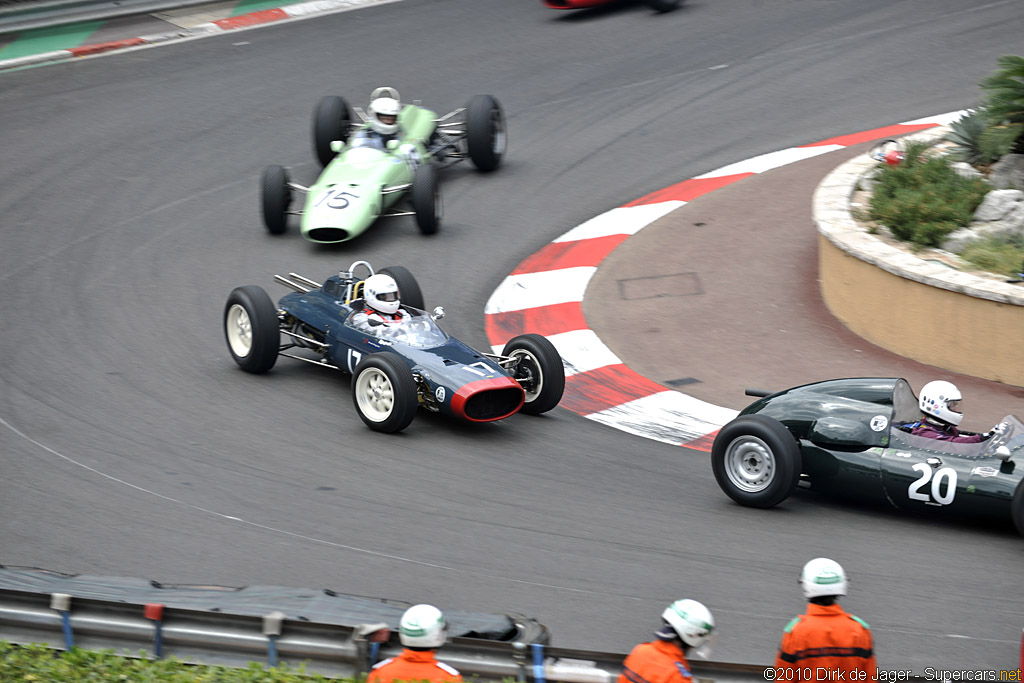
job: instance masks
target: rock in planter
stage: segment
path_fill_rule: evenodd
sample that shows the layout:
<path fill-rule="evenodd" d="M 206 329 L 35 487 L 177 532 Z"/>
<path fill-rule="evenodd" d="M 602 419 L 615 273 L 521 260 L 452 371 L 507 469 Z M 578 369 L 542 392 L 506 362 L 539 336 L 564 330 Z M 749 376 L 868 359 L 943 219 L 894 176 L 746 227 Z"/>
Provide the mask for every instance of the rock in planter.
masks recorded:
<path fill-rule="evenodd" d="M 978 171 L 969 164 L 965 162 L 955 162 L 950 165 L 951 169 L 959 175 L 959 176 L 970 179 L 975 178 L 983 178 L 983 174 Z"/>
<path fill-rule="evenodd" d="M 1002 219 L 1024 200 L 1024 191 L 1011 189 L 989 191 L 973 216 L 975 221 L 994 221 Z"/>
<path fill-rule="evenodd" d="M 989 179 L 990 184 L 997 189 L 1013 189 L 1024 190 L 1024 154 L 1007 154 L 992 166 L 992 170 Z"/>

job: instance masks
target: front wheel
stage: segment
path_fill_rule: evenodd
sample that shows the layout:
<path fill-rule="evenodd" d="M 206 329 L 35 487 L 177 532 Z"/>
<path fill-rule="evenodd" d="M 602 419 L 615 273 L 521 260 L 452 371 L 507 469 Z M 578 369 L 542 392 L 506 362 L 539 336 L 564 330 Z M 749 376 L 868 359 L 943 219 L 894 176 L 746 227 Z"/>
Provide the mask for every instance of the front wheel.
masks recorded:
<path fill-rule="evenodd" d="M 352 385 L 354 405 L 364 423 L 372 430 L 384 433 L 398 432 L 409 426 L 414 418 L 418 402 L 416 385 L 409 367 L 400 357 L 388 352 L 369 354 L 357 365 L 353 373 Z"/>
<path fill-rule="evenodd" d="M 564 368 L 560 355 L 551 342 L 543 336 L 535 334 L 524 334 L 511 339 L 504 347 L 502 354 L 517 361 L 507 369 L 514 380 L 519 382 L 525 393 L 525 400 L 520 412 L 536 415 L 546 412 L 557 406 L 564 392 L 565 381 Z"/>
<path fill-rule="evenodd" d="M 313 121 L 313 142 L 314 154 L 322 166 L 327 166 L 336 154 L 330 146 L 334 140 L 347 141 L 352 122 L 350 109 L 347 103 L 343 98 L 336 96 L 325 96 L 319 102 L 314 112 Z"/>
<path fill-rule="evenodd" d="M 264 223 L 269 233 L 275 235 L 283 234 L 286 230 L 286 225 L 287 212 L 292 200 L 291 190 L 287 170 L 277 165 L 271 165 L 264 170 L 261 177 L 261 196 L 262 212 Z"/>
<path fill-rule="evenodd" d="M 422 234 L 435 234 L 439 229 L 443 211 L 442 201 L 437 176 L 437 170 L 433 165 L 427 164 L 416 167 L 411 190 L 411 198 L 417 224 Z"/>
<path fill-rule="evenodd" d="M 279 323 L 275 306 L 264 289 L 254 284 L 235 288 L 229 296 L 224 311 L 223 319 L 225 335 L 229 350 L 236 363 L 245 371 L 253 373 L 263 373 L 269 371 L 276 362 L 280 341 Z"/>
<path fill-rule="evenodd" d="M 801 458 L 798 444 L 788 429 L 777 420 L 757 414 L 739 416 L 721 429 L 713 444 L 711 457 L 714 475 L 720 487 L 728 496 L 741 505 L 760 508 L 770 508 L 784 501 L 796 487 L 801 473 Z"/>
<path fill-rule="evenodd" d="M 468 155 L 479 171 L 488 172 L 495 170 L 500 164 L 507 145 L 506 127 L 502 108 L 496 99 L 490 95 L 482 94 L 472 97 L 466 107 L 466 139 Z"/>

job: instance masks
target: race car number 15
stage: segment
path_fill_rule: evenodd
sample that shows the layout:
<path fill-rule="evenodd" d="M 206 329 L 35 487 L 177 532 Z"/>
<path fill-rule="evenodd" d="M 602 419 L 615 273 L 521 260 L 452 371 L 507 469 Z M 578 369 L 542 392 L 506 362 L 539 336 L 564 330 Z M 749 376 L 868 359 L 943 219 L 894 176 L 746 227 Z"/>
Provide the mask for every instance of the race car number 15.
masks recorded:
<path fill-rule="evenodd" d="M 941 468 L 933 472 L 932 468 L 926 463 L 916 463 L 912 466 L 915 471 L 921 472 L 921 476 L 909 485 L 908 496 L 911 500 L 919 500 L 929 504 L 950 505 L 953 501 L 955 496 L 957 481 L 957 472 L 953 468 L 947 467 Z M 930 482 L 930 495 L 921 491 Z M 943 482 L 945 490 L 943 493 Z"/>
<path fill-rule="evenodd" d="M 314 207 L 319 207 L 323 205 L 333 209 L 344 209 L 348 207 L 350 202 L 349 197 L 356 199 L 359 197 L 352 193 L 341 189 L 331 188 L 321 194 L 314 203 Z"/>

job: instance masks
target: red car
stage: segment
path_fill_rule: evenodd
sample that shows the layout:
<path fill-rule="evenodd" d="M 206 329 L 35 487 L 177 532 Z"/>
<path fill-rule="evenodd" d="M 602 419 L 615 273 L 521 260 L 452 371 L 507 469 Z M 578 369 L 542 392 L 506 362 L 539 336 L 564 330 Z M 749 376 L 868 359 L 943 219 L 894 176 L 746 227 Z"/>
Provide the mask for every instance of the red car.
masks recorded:
<path fill-rule="evenodd" d="M 611 4 L 617 2 L 621 2 L 621 0 L 542 0 L 543 4 L 549 8 L 560 9 L 575 9 L 588 8 Z M 644 0 L 648 6 L 659 12 L 667 12 L 677 8 L 682 2 L 682 0 Z"/>

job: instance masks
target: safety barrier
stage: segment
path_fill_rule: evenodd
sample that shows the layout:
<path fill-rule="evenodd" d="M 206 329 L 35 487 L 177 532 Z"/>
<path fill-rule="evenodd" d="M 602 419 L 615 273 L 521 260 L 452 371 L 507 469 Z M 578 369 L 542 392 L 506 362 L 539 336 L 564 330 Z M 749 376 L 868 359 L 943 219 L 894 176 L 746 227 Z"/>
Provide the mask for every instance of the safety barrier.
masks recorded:
<path fill-rule="evenodd" d="M 399 654 L 400 646 L 385 623 L 343 625 L 308 621 L 268 610 L 263 616 L 177 607 L 160 603 L 134 601 L 116 596 L 109 585 L 103 587 L 106 598 L 74 596 L 27 585 L 14 588 L 0 586 L 0 639 L 17 644 L 41 643 L 61 651 L 75 646 L 87 649 L 110 649 L 127 656 L 162 657 L 172 656 L 193 663 L 243 667 L 254 661 L 292 666 L 305 665 L 308 671 L 335 677 L 357 676 L 366 672 L 374 661 Z M 454 637 L 444 646 L 442 659 L 468 676 L 485 681 L 512 679 L 523 682 L 613 683 L 619 674 L 624 654 L 584 651 L 546 646 L 548 631 L 516 623 L 516 632 L 526 639 L 512 642 L 469 637 Z M 703 681 L 722 683 L 750 683 L 764 680 L 764 667 L 710 662 L 693 662 L 694 675 Z M 197 586 L 181 590 L 186 599 L 196 594 Z M 169 589 L 167 602 L 175 602 L 175 590 Z"/>
<path fill-rule="evenodd" d="M 92 21 L 208 4 L 212 0 L 0 0 L 0 33 L 15 32 L 79 22 Z"/>

